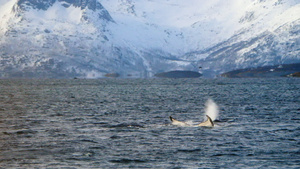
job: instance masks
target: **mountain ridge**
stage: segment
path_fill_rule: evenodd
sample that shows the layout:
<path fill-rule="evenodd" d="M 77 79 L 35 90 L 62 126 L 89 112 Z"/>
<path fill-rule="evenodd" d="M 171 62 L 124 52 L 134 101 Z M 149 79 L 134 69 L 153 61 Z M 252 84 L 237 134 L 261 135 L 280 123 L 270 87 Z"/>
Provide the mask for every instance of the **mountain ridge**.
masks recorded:
<path fill-rule="evenodd" d="M 43 77 L 56 78 L 82 77 L 87 78 L 100 78 L 109 73 L 117 73 L 122 77 L 153 77 L 156 73 L 177 70 L 199 71 L 198 66 L 202 67 L 201 72 L 205 77 L 213 77 L 223 72 L 246 67 L 300 62 L 299 51 L 300 37 L 299 33 L 300 29 L 299 17 L 300 5 L 296 0 L 276 0 L 266 1 L 262 0 L 236 1 L 232 0 L 226 1 L 214 0 L 209 2 L 193 0 L 189 1 L 172 1 L 144 0 L 140 1 L 126 0 L 50 0 L 46 1 L 32 0 L 15 0 L 11 1 L 1 0 L 0 5 L 0 38 L 0 77 L 20 77 L 39 78 Z"/>

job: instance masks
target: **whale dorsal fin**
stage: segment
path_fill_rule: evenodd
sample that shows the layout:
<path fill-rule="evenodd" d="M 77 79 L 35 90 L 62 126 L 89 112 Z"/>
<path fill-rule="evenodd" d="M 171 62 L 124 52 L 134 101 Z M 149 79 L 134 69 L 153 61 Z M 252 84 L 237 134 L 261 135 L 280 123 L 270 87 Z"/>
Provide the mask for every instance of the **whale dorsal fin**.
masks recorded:
<path fill-rule="evenodd" d="M 171 116 L 169 116 L 170 119 L 173 123 L 173 120 L 176 120 Z"/>
<path fill-rule="evenodd" d="M 206 114 L 207 120 L 206 121 L 199 124 L 196 126 L 202 126 L 213 127 L 214 125 L 214 124 L 211 118 L 207 115 Z"/>

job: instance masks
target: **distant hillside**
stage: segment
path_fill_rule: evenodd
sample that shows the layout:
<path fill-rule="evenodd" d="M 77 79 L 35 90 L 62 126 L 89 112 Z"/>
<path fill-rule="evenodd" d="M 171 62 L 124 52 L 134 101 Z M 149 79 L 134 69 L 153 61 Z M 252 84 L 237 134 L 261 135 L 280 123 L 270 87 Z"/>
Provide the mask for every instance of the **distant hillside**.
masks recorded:
<path fill-rule="evenodd" d="M 191 71 L 180 71 L 178 70 L 176 71 L 165 72 L 161 73 L 155 74 L 156 77 L 165 78 L 198 78 L 202 76 L 203 75 L 197 72 Z"/>
<path fill-rule="evenodd" d="M 300 77 L 300 72 L 298 72 L 291 74 L 287 75 L 287 77 Z"/>
<path fill-rule="evenodd" d="M 287 76 L 293 74 L 297 73 L 295 72 L 300 72 L 300 63 L 295 63 L 297 64 L 288 64 L 271 66 L 267 66 L 254 68 L 240 69 L 236 70 L 221 74 L 222 77 L 235 78 L 261 78 L 280 77 Z"/>

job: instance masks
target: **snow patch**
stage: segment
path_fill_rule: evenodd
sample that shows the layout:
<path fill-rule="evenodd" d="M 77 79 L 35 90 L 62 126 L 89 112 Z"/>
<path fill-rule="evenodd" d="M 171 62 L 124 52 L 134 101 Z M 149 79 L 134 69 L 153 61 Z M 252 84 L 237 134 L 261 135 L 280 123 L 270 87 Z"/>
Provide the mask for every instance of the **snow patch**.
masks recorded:
<path fill-rule="evenodd" d="M 0 22 L 0 36 L 1 34 L 1 33 L 6 32 L 8 28 L 8 23 L 9 19 L 12 19 L 13 15 L 12 11 L 13 7 L 17 1 L 18 0 L 0 0 L 0 19 L 1 17 Z"/>

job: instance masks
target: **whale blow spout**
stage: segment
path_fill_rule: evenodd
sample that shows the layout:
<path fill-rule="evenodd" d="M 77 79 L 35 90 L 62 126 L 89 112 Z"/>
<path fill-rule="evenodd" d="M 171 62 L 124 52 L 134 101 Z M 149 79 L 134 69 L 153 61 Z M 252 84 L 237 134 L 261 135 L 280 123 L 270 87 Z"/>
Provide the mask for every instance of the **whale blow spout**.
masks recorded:
<path fill-rule="evenodd" d="M 205 104 L 205 114 L 208 115 L 211 119 L 213 121 L 217 119 L 219 115 L 219 108 L 217 104 L 211 99 L 208 99 Z"/>

